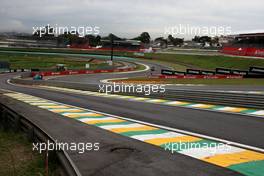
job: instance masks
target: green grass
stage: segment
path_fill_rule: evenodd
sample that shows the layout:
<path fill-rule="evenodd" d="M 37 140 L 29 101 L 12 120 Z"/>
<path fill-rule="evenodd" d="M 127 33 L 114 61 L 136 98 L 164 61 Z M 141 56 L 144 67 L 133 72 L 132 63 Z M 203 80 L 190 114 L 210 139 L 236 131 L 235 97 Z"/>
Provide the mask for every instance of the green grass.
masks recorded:
<path fill-rule="evenodd" d="M 145 82 L 143 81 L 155 82 L 165 84 L 197 84 L 216 85 L 252 85 L 250 86 L 257 85 L 264 85 L 264 79 L 168 79 L 150 78 L 145 78 L 141 77 L 143 78 L 134 78 L 123 80 L 123 82 L 129 81 L 130 82 L 134 82 L 132 81 L 139 82 Z"/>
<path fill-rule="evenodd" d="M 41 176 L 45 174 L 45 167 L 44 157 L 40 154 L 32 151 L 32 144 L 26 140 L 26 138 L 21 134 L 16 133 L 12 132 L 7 132 L 0 129 L 0 175 L 7 176 L 30 176 L 37 175 Z M 50 175 L 54 175 L 55 171 L 56 170 L 50 170 Z M 51 168 L 55 169 L 55 163 L 52 163 L 52 164 Z"/>
<path fill-rule="evenodd" d="M 208 56 L 188 55 L 173 54 L 155 53 L 149 53 L 145 55 L 146 60 L 147 59 L 156 60 L 165 62 L 173 64 L 177 64 L 192 68 L 202 69 L 215 70 L 215 68 L 220 67 L 226 68 L 237 69 L 248 70 L 250 66 L 255 66 L 264 67 L 264 59 L 252 59 L 235 57 L 221 56 Z"/>
<path fill-rule="evenodd" d="M 215 85 L 252 85 L 250 86 L 257 85 L 264 85 L 264 79 L 184 79 L 180 80 L 169 80 L 167 81 L 173 84 L 198 84 Z"/>
<path fill-rule="evenodd" d="M 56 68 L 56 64 L 65 64 L 65 66 L 69 69 L 85 69 L 85 63 L 89 63 L 90 59 L 88 58 L 79 58 L 65 57 L 53 56 L 39 55 L 39 56 L 27 54 L 14 54 L 0 53 L 0 61 L 6 61 L 10 62 L 11 66 L 11 69 L 20 69 L 24 68 L 25 69 L 38 68 L 42 70 L 55 70 Z M 103 69 L 109 67 L 107 63 L 100 63 L 94 64 L 96 63 L 91 63 L 89 69 L 93 70 L 96 69 Z"/>
<path fill-rule="evenodd" d="M 136 69 L 134 70 L 144 70 L 146 67 L 145 66 L 140 64 L 136 64 Z"/>
<path fill-rule="evenodd" d="M 110 55 L 110 51 L 91 51 L 87 50 L 73 49 L 66 48 L 58 49 L 54 49 L 36 48 L 1 48 L 0 46 L 0 50 L 7 51 L 14 51 L 31 52 L 45 52 L 58 53 L 62 53 L 79 54 L 97 54 L 106 55 Z M 115 52 L 115 54 L 120 55 L 130 55 L 129 53 L 123 52 Z"/>
<path fill-rule="evenodd" d="M 174 63 L 168 62 L 161 60 L 152 60 L 149 62 L 156 63 L 169 67 L 170 67 L 175 70 L 180 71 L 186 71 L 186 70 L 188 67 L 181 64 Z M 146 60 L 144 59 L 143 59 L 141 60 Z"/>
<path fill-rule="evenodd" d="M 144 59 L 151 60 L 155 62 L 159 62 L 172 67 L 177 70 L 182 71 L 187 68 L 191 68 L 204 69 L 213 70 L 218 67 L 222 67 L 226 68 L 247 70 L 251 66 L 255 66 L 264 67 L 264 59 L 252 59 L 235 57 L 223 56 L 210 56 L 188 55 L 176 54 L 156 53 L 145 53 Z M 19 51 L 23 51 L 46 52 L 70 53 L 95 54 L 110 55 L 110 51 L 90 51 L 84 50 L 62 49 L 51 49 L 29 48 L 0 48 L 0 50 Z M 127 52 L 114 52 L 115 55 L 120 56 L 137 57 L 133 53 Z"/>

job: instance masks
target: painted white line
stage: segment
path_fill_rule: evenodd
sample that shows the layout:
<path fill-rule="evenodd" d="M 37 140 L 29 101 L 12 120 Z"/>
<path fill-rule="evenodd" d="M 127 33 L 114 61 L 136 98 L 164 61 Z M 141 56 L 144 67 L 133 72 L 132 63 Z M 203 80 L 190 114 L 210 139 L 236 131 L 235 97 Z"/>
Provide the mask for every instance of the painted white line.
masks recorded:
<path fill-rule="evenodd" d="M 107 129 L 108 130 L 120 128 L 131 128 L 144 127 L 145 125 L 140 124 L 136 123 L 135 124 L 131 124 L 121 125 L 106 125 L 100 126 L 100 128 Z"/>
<path fill-rule="evenodd" d="M 170 102 L 166 102 L 163 104 L 170 105 L 180 105 L 185 104 L 185 102 L 179 101 L 168 101 Z M 187 102 L 186 101 L 186 103 L 187 103 Z"/>
<path fill-rule="evenodd" d="M 260 110 L 252 113 L 251 114 L 264 116 L 264 110 Z"/>
<path fill-rule="evenodd" d="M 22 100 L 27 103 L 46 103 L 49 101 L 43 100 L 33 100 L 21 99 Z"/>
<path fill-rule="evenodd" d="M 1 89 L 0 87 L 0 91 L 7 92 L 11 93 L 12 91 L 4 89 Z"/>
<path fill-rule="evenodd" d="M 34 105 L 39 106 L 37 105 L 46 106 L 52 105 L 52 106 L 57 104 L 51 103 L 29 103 L 30 105 Z M 24 100 L 19 100 L 22 101 Z"/>
<path fill-rule="evenodd" d="M 136 73 L 148 71 L 150 68 L 148 65 L 142 63 L 136 62 L 135 63 L 141 65 L 142 65 L 146 68 L 143 70 L 136 70 L 132 71 L 116 72 L 112 72 L 100 73 L 86 74 L 88 75 L 103 74 L 116 74 L 114 75 L 121 74 Z M 58 76 L 51 76 L 45 79 L 47 80 L 59 77 L 72 76 L 77 76 L 75 75 L 62 75 Z M 109 82 L 104 82 L 104 80 L 100 80 L 100 82 L 105 83 L 111 83 Z M 84 74 L 76 74 L 79 75 L 86 75 Z M 105 79 L 108 80 L 112 80 L 110 79 Z"/>
<path fill-rule="evenodd" d="M 41 99 L 36 99 L 32 97 L 33 98 L 28 97 L 24 97 L 24 98 L 20 96 L 13 96 L 17 99 L 23 101 L 38 101 L 36 102 L 41 101 L 43 100 Z"/>
<path fill-rule="evenodd" d="M 201 159 L 214 156 L 216 155 L 229 154 L 233 153 L 237 153 L 245 151 L 244 149 L 236 147 L 228 146 L 228 148 L 222 147 L 221 147 L 215 146 L 217 147 L 212 147 L 194 148 L 188 149 L 181 151 L 179 151 L 179 153 L 193 157 L 199 159 Z"/>
<path fill-rule="evenodd" d="M 70 113 L 66 112 L 68 113 L 62 113 L 62 115 L 67 116 L 77 116 L 75 117 L 80 116 L 89 116 L 95 114 L 90 112 L 85 112 L 77 113 L 79 112 L 74 113 Z"/>
<path fill-rule="evenodd" d="M 189 107 L 200 108 L 206 106 L 211 106 L 207 104 L 192 104 L 194 105 L 190 105 Z"/>
<path fill-rule="evenodd" d="M 113 84 L 114 83 L 109 81 L 121 80 L 125 80 L 130 78 L 126 77 L 124 78 L 114 78 L 108 79 L 100 80 L 101 83 L 109 84 Z"/>
<path fill-rule="evenodd" d="M 166 132 L 168 133 L 156 134 L 151 134 L 143 135 L 139 135 L 129 136 L 135 139 L 137 139 L 143 141 L 152 139 L 163 138 L 163 139 L 166 138 L 172 138 L 177 137 L 186 136 L 186 135 L 173 132 Z"/>
<path fill-rule="evenodd" d="M 144 102 L 157 103 L 162 103 L 170 100 L 160 99 L 149 99 Z"/>
<path fill-rule="evenodd" d="M 72 108 L 53 108 L 48 110 L 56 112 L 57 111 L 66 112 L 72 112 L 77 111 L 80 109 Z"/>
<path fill-rule="evenodd" d="M 10 79 L 9 78 L 6 82 L 11 85 L 16 86 L 18 85 L 11 83 Z M 15 77 L 14 76 L 14 78 L 15 78 Z M 21 86 L 21 85 L 20 84 L 20 86 Z"/>
<path fill-rule="evenodd" d="M 138 101 L 136 102 L 145 103 L 153 103 L 163 105 L 167 105 L 171 106 L 175 105 L 175 107 L 177 107 L 189 109 L 201 110 L 205 111 L 222 113 L 229 114 L 239 115 L 246 116 L 261 118 L 264 118 L 264 116 L 250 113 L 243 113 L 228 111 L 223 111 L 216 109 L 203 108 L 199 108 L 191 106 L 180 106 L 188 103 L 193 103 L 191 102 L 180 101 L 175 101 L 167 100 L 163 102 L 154 102 L 142 101 Z M 139 97 L 131 96 L 120 95 L 118 98 L 123 99 L 129 99 L 132 101 L 137 101 L 133 98 L 137 98 Z M 74 91 L 72 92 L 71 90 L 73 89 L 67 89 L 69 88 L 61 90 L 62 89 L 55 89 L 58 91 L 68 93 L 75 93 L 85 95 L 81 93 Z M 112 98 L 106 94 L 103 93 L 99 93 L 95 92 L 95 94 L 89 94 L 92 96 L 98 96 L 108 98 Z M 39 89 L 50 90 L 54 90 L 52 86 L 40 86 Z M 236 108 L 242 108 L 240 107 L 233 107 Z M 222 106 L 221 108 L 226 106 L 220 105 Z M 212 104 L 207 104 L 210 105 Z M 113 98 L 115 98 L 114 96 Z M 169 102 L 166 102 L 167 101 Z"/>
<path fill-rule="evenodd" d="M 112 120 L 116 120 L 116 118 L 110 117 L 106 117 L 102 118 L 86 118 L 78 119 L 78 120 L 83 122 L 96 121 Z"/>
<path fill-rule="evenodd" d="M 149 100 L 151 98 L 141 97 L 136 97 L 131 99 L 135 100 L 140 101 L 146 100 Z"/>
<path fill-rule="evenodd" d="M 151 69 L 150 68 L 148 65 L 142 63 L 136 62 L 135 63 L 139 65 L 142 65 L 146 68 L 144 70 L 140 70 L 125 72 L 119 72 L 116 74 L 121 74 L 134 73 L 145 72 Z M 111 78 L 113 79 L 108 79 L 100 80 L 101 83 L 106 83 L 111 84 L 113 83 L 108 81 L 123 79 L 129 79 L 127 78 Z"/>
<path fill-rule="evenodd" d="M 264 153 L 264 149 L 262 148 L 252 146 L 244 144 L 238 143 L 239 142 L 234 142 L 227 140 L 209 136 L 197 133 L 179 129 L 165 126 L 161 125 L 154 124 L 147 122 L 142 121 L 129 118 L 127 118 L 102 112 L 89 109 L 87 109 L 79 107 L 73 105 L 69 105 L 62 103 L 57 102 L 52 100 L 47 99 L 45 99 L 55 103 L 65 106 L 71 106 L 69 107 L 81 109 L 85 111 L 89 111 L 94 113 L 101 114 L 105 116 L 109 116 L 125 120 L 129 121 L 146 125 L 159 128 L 168 130 L 169 131 L 173 131 L 175 132 L 197 137 L 216 141 L 233 146 L 256 151 Z M 20 93 L 18 92 L 16 92 L 12 91 L 12 92 L 16 93 Z"/>
<path fill-rule="evenodd" d="M 235 107 L 231 107 L 225 106 L 227 107 L 215 108 L 219 111 L 232 111 L 237 109 L 239 109 Z"/>

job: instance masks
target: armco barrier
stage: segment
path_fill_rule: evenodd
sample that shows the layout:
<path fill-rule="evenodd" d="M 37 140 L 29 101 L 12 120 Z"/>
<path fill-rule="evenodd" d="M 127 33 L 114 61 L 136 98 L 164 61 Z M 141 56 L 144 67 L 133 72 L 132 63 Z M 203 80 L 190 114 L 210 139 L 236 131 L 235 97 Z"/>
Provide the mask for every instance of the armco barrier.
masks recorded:
<path fill-rule="evenodd" d="M 25 116 L 18 113 L 14 110 L 8 105 L 2 104 L 3 100 L 0 100 L 0 126 L 7 130 L 12 130 L 16 132 L 21 131 L 27 134 L 27 135 L 32 141 L 37 142 L 47 143 L 47 141 L 50 141 L 54 143 L 56 142 L 47 132 L 31 121 Z M 67 176 L 81 176 L 81 175 L 69 156 L 68 153 L 62 150 L 57 150 L 59 151 L 49 151 L 49 155 L 48 153 L 49 158 L 54 158 L 55 156 L 58 160 L 61 167 L 61 174 Z"/>
<path fill-rule="evenodd" d="M 27 72 L 30 70 L 28 69 L 11 69 L 2 71 L 0 69 L 0 73 L 7 73 L 20 72 Z"/>
<path fill-rule="evenodd" d="M 68 176 L 112 175 L 124 175 L 129 176 L 142 175 L 142 170 L 144 170 L 144 176 L 160 176 L 160 172 L 164 175 L 174 175 L 170 173 L 179 173 L 178 168 L 174 166 L 184 164 L 186 167 L 191 168 L 195 167 L 188 161 L 182 161 L 184 156 L 172 155 L 168 152 L 160 149 L 153 145 L 148 145 L 140 141 L 129 138 L 123 135 L 108 132 L 92 125 L 88 125 L 72 118 L 63 118 L 58 114 L 44 110 L 45 109 L 35 108 L 22 102 L 0 95 L 0 125 L 3 124 L 1 120 L 6 118 L 6 113 L 2 113 L 1 103 L 5 107 L 9 106 L 14 113 L 19 112 L 19 114 L 23 114 L 23 117 L 28 118 L 29 123 L 33 122 L 35 124 L 35 128 L 29 127 L 30 131 L 32 131 L 35 136 L 39 126 L 47 133 L 59 142 L 74 143 L 78 144 L 89 143 L 100 143 L 100 149 L 96 151 L 92 151 L 92 150 L 81 153 L 74 151 L 65 152 L 70 157 L 62 159 L 59 155 L 59 160 L 63 162 L 66 160 L 65 165 L 71 159 L 71 164 L 76 165 L 74 172 L 70 173 L 69 171 L 72 170 L 72 165 L 65 166 L 64 170 L 68 169 L 67 174 L 57 174 L 55 175 Z M 36 136 L 42 138 L 41 134 Z M 16 124 L 18 123 L 10 122 L 12 124 Z M 153 172 L 154 170 L 158 170 L 158 172 Z M 48 140 L 44 138 L 43 140 Z M 206 168 L 201 166 L 199 167 Z"/>
<path fill-rule="evenodd" d="M 191 69 L 187 69 L 186 72 L 181 72 L 173 70 L 168 70 L 162 69 L 161 71 L 161 75 L 155 76 L 155 78 L 166 78 L 185 79 L 232 79 L 230 78 L 234 79 L 243 78 L 243 76 L 248 75 L 248 71 L 236 70 L 227 69 L 223 68 L 216 68 L 216 71 L 200 70 Z M 260 69 L 262 68 L 257 68 L 256 66 L 256 69 Z"/>
<path fill-rule="evenodd" d="M 180 90 L 166 89 L 166 92 L 163 94 L 157 93 L 153 93 L 147 97 L 154 98 L 164 98 L 170 100 L 175 100 L 175 99 L 179 100 L 195 102 L 200 103 L 208 103 L 221 105 L 232 106 L 244 107 L 260 109 L 264 109 L 264 95 L 244 94 L 238 94 L 222 92 L 213 92 L 194 90 Z M 12 83 L 28 85 L 42 85 L 68 88 L 72 89 L 85 90 L 97 92 L 99 91 L 99 86 L 96 84 L 86 84 L 76 83 L 62 82 L 47 80 L 48 81 L 39 80 L 39 81 L 20 79 L 18 78 L 10 79 Z M 140 96 L 145 97 L 144 93 L 119 93 L 119 94 L 136 96 Z"/>
<path fill-rule="evenodd" d="M 158 78 L 165 79 L 242 79 L 243 77 L 244 76 L 236 75 L 184 75 L 186 76 L 180 75 L 170 75 L 172 76 L 166 75 L 159 75 Z"/>
<path fill-rule="evenodd" d="M 111 48 L 93 48 L 89 46 L 79 45 L 74 45 L 69 47 L 72 49 L 78 49 L 92 51 L 111 51 Z M 143 49 L 137 49 L 131 50 L 133 49 L 128 50 L 130 49 L 126 49 L 118 48 L 120 49 L 114 48 L 113 51 L 118 52 L 139 52 Z"/>
<path fill-rule="evenodd" d="M 52 76 L 67 75 L 71 75 L 84 74 L 88 74 L 103 73 L 120 72 L 132 71 L 135 69 L 133 68 L 127 68 L 123 69 L 119 69 L 105 70 L 75 70 L 77 71 L 71 70 L 56 72 L 48 71 L 36 72 L 32 72 L 31 75 L 33 77 L 38 74 L 45 76 Z"/>

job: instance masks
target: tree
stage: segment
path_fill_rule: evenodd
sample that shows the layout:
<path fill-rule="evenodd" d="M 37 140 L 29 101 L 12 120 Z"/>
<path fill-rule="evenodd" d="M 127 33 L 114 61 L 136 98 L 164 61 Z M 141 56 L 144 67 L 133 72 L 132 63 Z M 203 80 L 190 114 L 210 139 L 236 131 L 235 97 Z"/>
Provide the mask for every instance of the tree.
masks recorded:
<path fill-rule="evenodd" d="M 184 41 L 184 38 L 175 38 L 171 35 L 169 35 L 168 38 L 169 43 L 173 44 L 175 46 L 182 46 Z"/>
<path fill-rule="evenodd" d="M 159 37 L 154 40 L 156 42 L 157 41 L 161 41 L 165 40 L 163 37 Z"/>
<path fill-rule="evenodd" d="M 145 44 L 151 43 L 150 42 L 150 40 L 151 38 L 148 32 L 144 32 L 140 34 L 141 35 L 137 37 L 132 40 L 138 40 Z"/>
<path fill-rule="evenodd" d="M 211 37 L 207 36 L 203 36 L 199 38 L 199 42 L 202 43 L 207 43 L 205 42 L 211 43 L 212 40 Z"/>
<path fill-rule="evenodd" d="M 198 36 L 196 36 L 191 40 L 198 43 L 202 43 L 202 46 L 205 46 L 206 43 L 210 43 L 208 44 L 212 45 L 212 38 L 208 36 L 200 36 L 202 37 Z"/>
<path fill-rule="evenodd" d="M 76 41 L 77 41 L 79 37 L 78 38 L 78 34 L 71 34 L 69 31 L 68 33 L 66 32 L 63 34 L 59 35 L 57 39 L 58 39 L 58 43 L 61 44 L 62 44 L 62 43 L 66 45 L 70 45 L 74 43 L 76 43 Z"/>
<path fill-rule="evenodd" d="M 160 46 L 163 48 L 167 48 L 167 45 L 168 41 L 162 37 L 159 37 L 157 38 L 153 41 L 160 43 Z"/>
<path fill-rule="evenodd" d="M 99 35 L 97 35 L 95 39 L 95 40 L 97 44 L 96 46 L 103 44 L 101 42 L 101 36 Z"/>
<path fill-rule="evenodd" d="M 123 40 L 121 38 L 111 33 L 107 36 L 102 38 L 102 39 L 107 40 L 112 40 L 110 39 L 117 40 Z"/>
<path fill-rule="evenodd" d="M 168 36 L 168 41 L 171 43 L 173 43 L 174 37 L 171 35 Z"/>
<path fill-rule="evenodd" d="M 90 35 L 86 35 L 85 38 L 88 42 L 90 46 L 94 47 L 100 45 L 101 41 L 101 37 L 98 35 L 99 36 Z"/>
<path fill-rule="evenodd" d="M 212 41 L 211 41 L 213 45 L 218 46 L 220 46 L 219 41 L 219 37 L 218 36 L 214 36 L 216 37 L 212 38 Z"/>
<path fill-rule="evenodd" d="M 196 36 L 191 40 L 198 43 L 200 39 L 200 36 Z"/>

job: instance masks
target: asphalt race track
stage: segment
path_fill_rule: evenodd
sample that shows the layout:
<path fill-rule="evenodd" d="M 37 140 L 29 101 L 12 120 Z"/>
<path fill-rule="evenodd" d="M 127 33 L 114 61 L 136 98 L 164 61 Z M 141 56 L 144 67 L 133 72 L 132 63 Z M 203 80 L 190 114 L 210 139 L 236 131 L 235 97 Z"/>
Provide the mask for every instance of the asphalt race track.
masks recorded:
<path fill-rule="evenodd" d="M 257 147 L 264 148 L 264 142 L 263 128 L 264 122 L 261 118 L 230 114 L 191 109 L 163 106 L 154 104 L 131 102 L 124 100 L 115 100 L 101 97 L 85 96 L 60 92 L 55 92 L 48 90 L 38 89 L 26 87 L 14 86 L 6 83 L 6 79 L 12 77 L 12 75 L 8 75 L 7 77 L 1 77 L 1 88 L 24 93 L 52 100 L 59 102 L 66 103 L 76 106 L 95 110 L 139 120 L 185 130 L 232 141 Z"/>
<path fill-rule="evenodd" d="M 92 84 L 96 84 L 100 83 L 101 80 L 115 78 L 123 78 L 149 76 L 151 73 L 150 69 L 146 71 L 139 71 L 135 73 L 131 72 L 132 73 L 121 73 L 123 72 L 117 73 L 99 74 L 81 75 L 75 75 L 65 76 L 56 77 L 54 78 L 52 77 L 48 80 L 63 81 L 79 83 L 83 83 L 83 84 L 87 83 Z M 140 63 L 147 65 L 150 67 L 155 67 L 155 71 L 152 72 L 152 74 L 157 74 L 161 72 L 161 69 L 166 69 L 167 67 L 157 64 L 156 64 L 145 62 L 140 61 Z"/>
<path fill-rule="evenodd" d="M 112 74 L 108 74 L 86 75 L 79 75 L 63 77 L 58 77 L 51 80 L 66 81 L 80 83 L 96 83 L 101 82 L 99 81 L 103 79 L 118 78 L 124 78 L 142 76 L 150 75 L 150 71 L 146 71 L 148 72 L 133 73 L 127 74 L 121 73 L 123 74 L 114 74 L 114 77 Z M 170 85 L 172 86 L 167 86 L 168 89 L 176 89 L 197 90 L 214 90 L 235 91 L 264 91 L 264 86 L 223 86 L 219 85 L 215 86 L 212 85 L 208 86 L 207 85 L 201 86 L 188 86 L 184 85 L 178 86 Z M 76 54 L 58 53 L 36 52 L 29 52 L 9 51 L 0 51 L 0 52 L 5 53 L 27 54 L 40 55 L 52 55 L 67 56 L 84 57 L 95 56 L 99 59 L 109 59 L 109 56 L 100 55 L 82 54 Z M 154 66 L 157 70 L 152 74 L 160 74 L 160 69 L 164 69 L 168 67 L 159 64 L 155 64 L 152 62 L 142 61 L 134 58 L 124 57 L 117 57 L 117 56 L 113 58 L 116 60 L 124 61 L 137 62 L 144 63 L 150 66 Z"/>
<path fill-rule="evenodd" d="M 33 87 L 8 84 L 7 80 L 19 74 L 17 72 L 12 74 L 4 74 L 0 75 L 0 88 L 2 89 L 15 91 L 58 102 L 111 114 L 155 124 L 209 136 L 218 138 L 258 148 L 264 149 L 264 119 L 260 117 L 256 117 L 234 114 L 223 113 L 177 107 L 171 107 L 163 105 L 140 102 L 133 102 L 125 100 L 115 99 L 70 93 L 41 89 Z M 85 83 L 99 83 L 101 79 L 119 78 L 139 76 L 150 74 L 150 70 L 146 72 L 111 74 L 78 75 L 57 77 L 49 80 L 55 81 L 78 82 Z M 204 172 L 198 175 L 239 175 L 238 173 L 234 173 L 229 170 L 205 163 L 201 161 L 190 159 L 187 157 L 174 157 L 175 161 L 178 158 L 183 162 L 195 166 L 192 170 L 185 170 L 179 165 L 175 165 L 176 168 L 184 170 L 184 175 L 193 175 L 200 168 L 205 168 Z M 238 87 L 223 86 L 219 87 L 201 86 L 198 90 L 248 90 L 263 90 L 263 87 Z M 150 66 L 155 66 L 157 74 L 164 67 L 161 65 L 145 62 L 143 63 Z M 191 89 L 197 89 L 197 87 L 189 86 L 181 86 L 180 89 L 190 88 Z M 172 86 L 171 89 L 176 89 L 179 87 Z M 210 171 L 214 169 L 214 173 Z"/>

